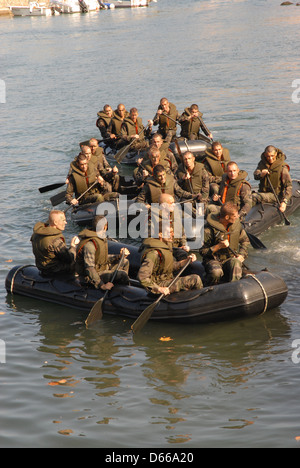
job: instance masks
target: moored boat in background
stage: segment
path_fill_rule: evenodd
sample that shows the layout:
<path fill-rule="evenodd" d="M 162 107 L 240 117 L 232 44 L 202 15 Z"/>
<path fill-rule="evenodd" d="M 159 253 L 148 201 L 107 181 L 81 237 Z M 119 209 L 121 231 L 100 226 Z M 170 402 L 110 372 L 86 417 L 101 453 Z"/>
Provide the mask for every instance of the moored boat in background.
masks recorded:
<path fill-rule="evenodd" d="M 10 9 L 13 15 L 14 16 L 18 16 L 22 17 L 27 16 L 51 16 L 55 13 L 52 8 L 48 6 L 45 3 L 31 2 L 26 6 L 10 6 Z"/>

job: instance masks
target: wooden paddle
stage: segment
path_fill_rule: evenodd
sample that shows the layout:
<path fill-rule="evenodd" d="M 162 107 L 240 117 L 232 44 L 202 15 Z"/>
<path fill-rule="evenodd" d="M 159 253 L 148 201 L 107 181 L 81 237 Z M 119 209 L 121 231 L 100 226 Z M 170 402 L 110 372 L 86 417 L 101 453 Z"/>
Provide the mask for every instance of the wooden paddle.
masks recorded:
<path fill-rule="evenodd" d="M 161 300 L 165 295 L 162 293 L 155 302 L 151 304 L 143 311 L 132 325 L 131 328 L 132 332 L 135 333 L 139 332 L 145 325 L 150 318 L 157 305 L 158 305 Z M 168 287 L 169 288 L 177 281 L 180 276 L 188 266 L 191 262 L 192 260 L 190 257 L 187 262 L 174 279 L 173 279 Z"/>
<path fill-rule="evenodd" d="M 85 322 L 86 326 L 87 327 L 91 325 L 97 321 L 102 319 L 103 313 L 103 305 L 106 298 L 110 290 L 106 290 L 104 296 L 94 304 Z M 115 271 L 112 277 L 111 282 L 113 283 L 116 277 L 117 273 L 122 265 L 125 255 L 125 249 L 122 253 L 121 258 Z"/>
<path fill-rule="evenodd" d="M 38 189 L 40 193 L 45 193 L 54 190 L 63 186 L 64 184 L 65 186 L 65 182 L 60 182 L 62 183 L 56 183 L 42 187 L 41 187 Z"/>
<path fill-rule="evenodd" d="M 289 220 L 287 218 L 285 214 L 285 213 L 280 210 L 280 203 L 278 197 L 274 188 L 271 182 L 268 174 L 266 174 L 267 179 L 268 183 L 269 184 L 275 198 L 277 203 L 277 207 L 279 211 L 285 222 L 285 225 L 289 225 L 291 224 Z"/>
<path fill-rule="evenodd" d="M 132 141 L 126 146 L 120 149 L 114 156 L 115 160 L 120 164 L 123 160 L 127 154 L 129 150 L 132 145 L 136 140 L 137 139 L 132 139 Z M 139 136 L 145 131 L 147 130 L 150 124 L 149 124 L 144 128 L 142 129 L 140 133 L 138 133 Z"/>

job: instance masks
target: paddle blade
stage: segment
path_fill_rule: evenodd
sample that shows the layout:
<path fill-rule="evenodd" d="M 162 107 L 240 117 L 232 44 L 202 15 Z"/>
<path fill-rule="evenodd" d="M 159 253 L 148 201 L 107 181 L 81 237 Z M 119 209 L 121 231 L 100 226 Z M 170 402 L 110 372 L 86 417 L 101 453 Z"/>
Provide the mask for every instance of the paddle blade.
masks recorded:
<path fill-rule="evenodd" d="M 40 193 L 43 193 L 54 190 L 63 186 L 64 184 L 65 186 L 65 182 L 61 182 L 63 183 L 57 183 L 45 186 L 38 189 Z"/>
<path fill-rule="evenodd" d="M 129 145 L 125 147 L 118 151 L 114 157 L 117 162 L 120 163 L 121 163 L 126 156 L 129 150 L 131 145 Z"/>
<path fill-rule="evenodd" d="M 155 301 L 155 302 L 149 305 L 140 315 L 133 324 L 132 323 L 131 329 L 134 334 L 139 332 L 145 325 L 150 318 L 156 306 L 158 301 Z"/>
<path fill-rule="evenodd" d="M 247 234 L 251 244 L 254 249 L 267 249 L 267 248 L 259 238 L 252 234 L 246 231 Z"/>
<path fill-rule="evenodd" d="M 96 302 L 92 308 L 85 322 L 87 328 L 93 324 L 97 321 L 102 319 L 103 314 L 102 310 L 103 300 L 105 298 L 102 298 Z"/>
<path fill-rule="evenodd" d="M 50 199 L 52 206 L 56 206 L 64 202 L 65 201 L 66 191 L 64 191 L 57 194 L 50 198 Z"/>
<path fill-rule="evenodd" d="M 285 225 L 289 225 L 287 226 L 291 225 L 291 223 L 288 219 L 284 213 L 283 212 L 284 222 L 285 220 Z"/>

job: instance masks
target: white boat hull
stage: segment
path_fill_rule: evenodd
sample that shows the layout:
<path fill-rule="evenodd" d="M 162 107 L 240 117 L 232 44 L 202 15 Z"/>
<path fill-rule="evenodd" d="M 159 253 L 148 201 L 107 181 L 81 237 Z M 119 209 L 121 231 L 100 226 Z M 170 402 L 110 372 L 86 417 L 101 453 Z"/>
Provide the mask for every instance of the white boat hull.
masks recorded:
<path fill-rule="evenodd" d="M 51 5 L 54 8 L 61 13 L 64 14 L 81 13 L 81 8 L 77 0 L 73 1 L 71 0 L 66 2 L 62 1 L 52 0 Z M 91 11 L 97 11 L 101 9 L 97 0 L 85 0 L 85 2 L 90 12 Z"/>
<path fill-rule="evenodd" d="M 107 8 L 111 9 L 120 8 L 130 8 L 141 7 L 145 7 L 149 5 L 149 0 L 115 0 L 111 2 L 102 2 L 105 4 Z"/>
<path fill-rule="evenodd" d="M 11 11 L 14 16 L 50 16 L 53 14 L 51 8 L 49 8 L 41 6 L 36 7 L 36 6 L 32 7 L 28 6 L 13 6 L 9 8 L 11 9 Z"/>

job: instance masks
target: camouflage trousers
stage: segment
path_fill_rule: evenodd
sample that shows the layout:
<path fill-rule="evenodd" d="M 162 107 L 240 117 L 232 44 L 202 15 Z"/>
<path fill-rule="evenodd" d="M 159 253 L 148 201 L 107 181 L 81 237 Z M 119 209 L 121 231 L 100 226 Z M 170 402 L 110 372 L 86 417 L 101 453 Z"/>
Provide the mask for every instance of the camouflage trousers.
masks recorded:
<path fill-rule="evenodd" d="M 85 277 L 81 279 L 82 284 L 88 287 L 100 288 L 101 281 L 105 284 L 112 281 L 114 273 L 117 268 L 118 264 L 118 259 L 116 262 L 108 265 L 109 269 L 102 271 L 98 274 L 94 268 L 87 268 Z M 130 264 L 128 259 L 124 259 L 124 261 L 116 275 L 114 282 L 114 284 L 128 285 L 130 280 L 128 275 L 129 269 Z"/>
<path fill-rule="evenodd" d="M 178 292 L 184 290 L 198 289 L 202 289 L 203 287 L 202 281 L 199 275 L 195 274 L 194 274 L 179 278 L 178 279 L 170 289 L 170 293 Z M 166 287 L 170 284 L 170 280 L 166 280 L 159 283 L 160 288 L 161 287 Z"/>
<path fill-rule="evenodd" d="M 89 196 L 88 195 L 82 198 L 79 202 L 80 205 L 87 204 L 98 203 L 102 203 L 105 201 L 115 200 L 118 196 L 118 193 L 116 192 L 111 192 L 103 194 L 97 193 L 99 194 L 93 194 Z"/>
<path fill-rule="evenodd" d="M 176 136 L 176 131 L 178 130 L 174 129 L 176 130 L 172 130 L 160 131 L 159 129 L 157 133 L 161 134 L 162 138 L 163 138 L 164 142 L 170 144 Z"/>
<path fill-rule="evenodd" d="M 266 193 L 262 192 L 254 192 L 256 193 L 252 193 L 252 204 L 253 206 L 259 203 L 269 203 L 274 204 L 276 203 L 276 199 L 273 193 L 267 192 Z"/>
<path fill-rule="evenodd" d="M 243 266 L 241 262 L 236 258 L 230 258 L 222 262 L 215 260 L 208 261 L 205 265 L 205 269 L 207 277 L 206 279 L 208 284 L 218 284 L 222 277 L 222 281 L 231 282 L 240 280 L 243 274 Z"/>

